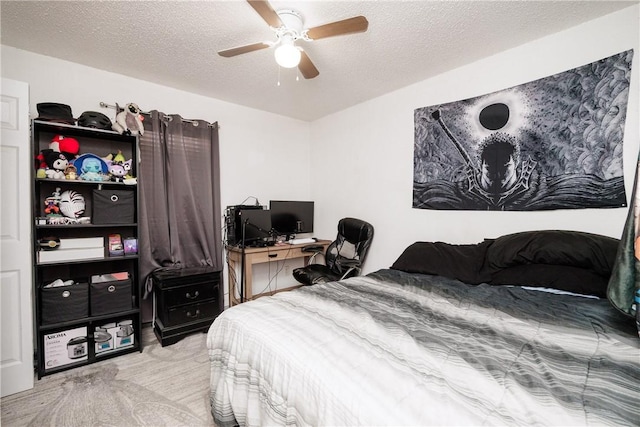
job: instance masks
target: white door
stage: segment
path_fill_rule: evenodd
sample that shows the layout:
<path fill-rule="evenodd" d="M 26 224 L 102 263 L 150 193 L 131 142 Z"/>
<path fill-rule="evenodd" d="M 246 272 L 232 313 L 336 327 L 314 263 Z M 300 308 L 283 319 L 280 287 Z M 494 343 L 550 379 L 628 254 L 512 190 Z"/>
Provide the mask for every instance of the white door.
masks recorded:
<path fill-rule="evenodd" d="M 0 378 L 1 397 L 33 388 L 34 378 L 32 296 L 32 269 L 31 210 L 30 206 L 31 192 L 31 170 L 33 163 L 31 159 L 29 119 L 29 86 L 25 83 L 2 78 L 0 111 L 1 115 L 0 167 L 0 262 Z"/>

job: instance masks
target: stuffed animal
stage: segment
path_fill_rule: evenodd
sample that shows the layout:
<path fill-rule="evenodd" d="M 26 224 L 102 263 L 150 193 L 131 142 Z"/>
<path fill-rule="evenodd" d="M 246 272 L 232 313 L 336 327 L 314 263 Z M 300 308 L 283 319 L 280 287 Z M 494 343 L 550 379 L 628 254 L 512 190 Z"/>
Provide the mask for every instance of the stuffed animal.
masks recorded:
<path fill-rule="evenodd" d="M 116 115 L 116 118 L 112 128 L 120 134 L 134 135 L 138 134 L 143 135 L 144 131 L 143 122 L 143 116 L 141 115 L 141 111 L 137 104 L 133 103 L 128 103 L 123 110 Z"/>
<path fill-rule="evenodd" d="M 87 181 L 103 181 L 102 168 L 100 161 L 96 159 L 92 158 L 87 158 L 82 164 L 80 178 Z"/>
<path fill-rule="evenodd" d="M 127 175 L 127 173 L 131 168 L 132 159 L 124 162 L 120 162 L 110 161 L 107 162 L 111 179 L 116 182 L 123 182 Z"/>
<path fill-rule="evenodd" d="M 51 141 L 49 145 L 49 149 L 64 154 L 66 158 L 70 161 L 78 156 L 80 146 L 78 141 L 74 138 L 70 137 L 66 137 L 62 135 L 55 135 Z"/>
<path fill-rule="evenodd" d="M 65 179 L 64 171 L 69 164 L 68 160 L 63 153 L 60 153 L 50 149 L 46 149 L 41 151 L 39 158 L 41 157 L 43 159 L 46 166 L 45 173 L 45 177 L 52 179 Z"/>
<path fill-rule="evenodd" d="M 122 182 L 126 184 L 133 185 L 137 183 L 137 179 L 130 174 L 132 167 L 133 159 L 126 160 L 120 149 L 114 156 L 113 152 L 103 159 L 107 165 L 110 179 L 117 182 Z"/>
<path fill-rule="evenodd" d="M 103 181 L 108 180 L 108 168 L 106 163 L 103 159 L 92 153 L 85 153 L 74 160 L 72 164 L 76 167 L 80 180 L 91 181 Z"/>
<path fill-rule="evenodd" d="M 64 171 L 65 178 L 68 180 L 76 180 L 78 177 L 77 173 L 77 169 L 74 165 L 70 164 L 69 164 Z"/>
<path fill-rule="evenodd" d="M 60 135 L 55 135 L 49 144 L 48 150 L 42 150 L 40 154 L 36 158 L 36 169 L 45 169 L 48 167 L 47 162 L 44 156 L 45 152 L 54 152 L 63 154 L 69 163 L 78 156 L 79 150 L 79 143 L 75 138 L 67 137 Z"/>
<path fill-rule="evenodd" d="M 107 164 L 111 161 L 112 162 L 123 162 L 126 160 L 121 150 L 117 150 L 119 151 L 114 155 L 113 153 L 110 153 L 105 157 L 103 159 Z"/>

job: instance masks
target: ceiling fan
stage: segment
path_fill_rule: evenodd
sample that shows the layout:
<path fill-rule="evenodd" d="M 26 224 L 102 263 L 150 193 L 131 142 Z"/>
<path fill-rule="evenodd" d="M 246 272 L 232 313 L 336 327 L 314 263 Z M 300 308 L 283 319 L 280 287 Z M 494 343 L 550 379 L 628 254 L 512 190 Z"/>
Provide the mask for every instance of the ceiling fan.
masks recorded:
<path fill-rule="evenodd" d="M 298 12 L 291 10 L 283 10 L 275 11 L 267 0 L 246 0 L 271 28 L 274 32 L 276 37 L 275 41 L 260 42 L 219 51 L 218 54 L 224 57 L 231 57 L 261 49 L 275 47 L 274 53 L 276 61 L 281 67 L 289 68 L 298 67 L 304 78 L 309 79 L 319 76 L 319 72 L 303 49 L 296 45 L 296 41 L 301 40 L 310 42 L 324 38 L 366 31 L 368 27 L 368 20 L 363 16 L 358 16 L 307 29 L 303 28 L 303 18 Z"/>

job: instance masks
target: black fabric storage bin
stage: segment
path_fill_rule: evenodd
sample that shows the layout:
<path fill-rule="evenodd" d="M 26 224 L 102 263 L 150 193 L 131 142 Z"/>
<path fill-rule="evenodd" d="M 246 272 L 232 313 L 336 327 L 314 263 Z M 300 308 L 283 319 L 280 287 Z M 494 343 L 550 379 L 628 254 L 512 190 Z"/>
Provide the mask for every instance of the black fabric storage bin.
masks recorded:
<path fill-rule="evenodd" d="M 77 283 L 69 286 L 65 286 L 40 289 L 41 295 L 41 315 L 42 324 L 50 324 L 64 322 L 88 317 L 89 313 L 89 287 L 88 283 Z"/>
<path fill-rule="evenodd" d="M 132 286 L 130 278 L 125 280 L 112 281 L 96 283 L 91 283 L 90 288 L 90 311 L 92 316 L 114 313 L 132 309 Z"/>
<path fill-rule="evenodd" d="M 103 189 L 101 190 L 93 190 L 93 198 L 92 200 L 93 206 L 92 224 L 130 224 L 135 222 L 135 204 L 134 191 L 120 190 Z"/>

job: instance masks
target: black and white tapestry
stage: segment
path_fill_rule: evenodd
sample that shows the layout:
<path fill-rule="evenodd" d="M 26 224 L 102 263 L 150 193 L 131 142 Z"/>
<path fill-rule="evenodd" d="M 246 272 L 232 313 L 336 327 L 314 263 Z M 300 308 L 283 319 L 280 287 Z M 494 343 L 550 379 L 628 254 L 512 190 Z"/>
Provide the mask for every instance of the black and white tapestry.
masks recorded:
<path fill-rule="evenodd" d="M 504 90 L 469 99 L 416 109 L 414 113 L 415 126 L 413 207 L 424 209 L 529 211 L 534 210 L 625 207 L 626 203 L 623 170 L 623 141 L 633 50 L 628 51 L 570 70 Z"/>

